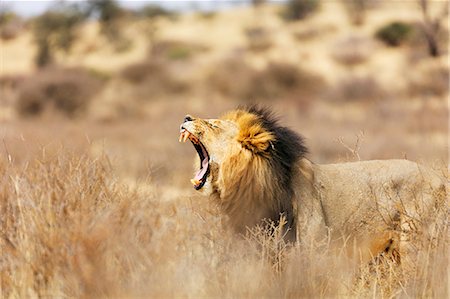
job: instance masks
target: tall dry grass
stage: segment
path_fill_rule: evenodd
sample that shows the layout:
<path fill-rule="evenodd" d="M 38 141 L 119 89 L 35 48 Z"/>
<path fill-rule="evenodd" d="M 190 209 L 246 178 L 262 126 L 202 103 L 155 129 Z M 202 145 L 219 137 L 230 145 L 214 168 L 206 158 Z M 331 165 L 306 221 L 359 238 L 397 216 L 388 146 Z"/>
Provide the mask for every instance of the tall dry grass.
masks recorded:
<path fill-rule="evenodd" d="M 1 290 L 2 298 L 29 298 L 36 297 L 59 298 L 119 298 L 153 297 L 162 298 L 258 298 L 401 297 L 425 297 L 444 298 L 448 296 L 447 277 L 448 251 L 446 206 L 440 209 L 433 226 L 419 236 L 418 251 L 414 267 L 407 269 L 388 259 L 361 266 L 358 261 L 348 258 L 344 250 L 332 250 L 327 239 L 322 244 L 306 243 L 304 247 L 293 246 L 284 242 L 281 233 L 282 229 L 269 225 L 250 230 L 245 237 L 234 235 L 222 226 L 220 217 L 214 207 L 209 205 L 206 199 L 182 196 L 174 200 L 163 200 L 153 187 L 144 189 L 127 187 L 117 180 L 114 168 L 106 155 L 93 158 L 88 155 L 71 153 L 66 150 L 60 150 L 53 153 L 43 151 L 40 156 L 18 164 L 7 154 L 0 156 L 0 202 Z"/>

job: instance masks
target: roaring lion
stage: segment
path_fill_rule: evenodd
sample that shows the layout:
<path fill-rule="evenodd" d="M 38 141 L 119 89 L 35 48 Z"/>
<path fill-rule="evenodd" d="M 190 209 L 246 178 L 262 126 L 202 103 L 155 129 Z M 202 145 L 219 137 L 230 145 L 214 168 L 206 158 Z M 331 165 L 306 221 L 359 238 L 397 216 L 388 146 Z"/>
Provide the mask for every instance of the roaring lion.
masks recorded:
<path fill-rule="evenodd" d="M 285 221 L 287 239 L 303 242 L 307 240 L 322 240 L 328 238 L 332 240 L 344 240 L 359 250 L 360 255 L 369 259 L 385 252 L 400 253 L 399 246 L 402 240 L 402 234 L 411 230 L 424 219 L 433 217 L 433 210 L 437 203 L 445 201 L 445 182 L 436 172 L 414 162 L 403 160 L 380 160 L 322 165 L 313 163 L 305 157 L 307 150 L 302 137 L 287 127 L 281 126 L 271 112 L 266 109 L 251 106 L 231 111 L 219 119 L 203 119 L 186 116 L 181 126 L 180 141 L 190 140 L 198 153 L 200 168 L 191 181 L 195 188 L 210 196 L 227 216 L 232 227 L 241 233 L 267 219 L 277 222 L 282 216 Z"/>

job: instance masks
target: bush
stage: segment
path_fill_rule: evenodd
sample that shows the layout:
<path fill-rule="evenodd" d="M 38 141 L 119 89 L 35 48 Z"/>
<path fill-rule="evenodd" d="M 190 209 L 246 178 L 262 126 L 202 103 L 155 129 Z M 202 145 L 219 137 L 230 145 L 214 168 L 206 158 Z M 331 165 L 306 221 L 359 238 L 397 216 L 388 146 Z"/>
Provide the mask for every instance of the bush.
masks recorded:
<path fill-rule="evenodd" d="M 379 1 L 375 0 L 344 0 L 346 1 L 342 1 L 342 3 L 352 24 L 358 26 L 364 24 L 366 16 L 367 10 L 371 8 L 373 8 L 377 5 Z"/>
<path fill-rule="evenodd" d="M 162 40 L 154 43 L 151 48 L 150 55 L 153 59 L 158 59 L 181 60 L 185 60 L 190 58 L 197 53 L 206 51 L 207 49 L 206 47 L 200 44 L 174 40 Z"/>
<path fill-rule="evenodd" d="M 271 63 L 263 70 L 255 73 L 244 95 L 248 99 L 273 99 L 300 91 L 308 94 L 316 91 L 317 84 L 320 82 L 316 77 L 301 70 L 293 65 L 285 63 Z"/>
<path fill-rule="evenodd" d="M 40 71 L 34 75 L 24 80 L 18 87 L 17 109 L 20 115 L 27 116 L 38 115 L 50 108 L 60 112 L 65 115 L 71 117 L 76 116 L 85 111 L 95 93 L 99 91 L 101 86 L 102 81 L 92 74 L 85 70 L 76 68 L 70 69 L 61 69 L 51 68 Z"/>
<path fill-rule="evenodd" d="M 185 83 L 177 79 L 170 71 L 166 64 L 162 61 L 144 61 L 146 62 L 137 63 L 127 66 L 122 70 L 121 75 L 123 78 L 134 85 L 137 92 L 140 93 L 146 97 L 151 97 L 166 94 L 177 94 L 186 91 L 188 87 Z"/>
<path fill-rule="evenodd" d="M 266 0 L 251 0 L 251 2 L 254 8 L 256 8 L 260 6 L 265 4 L 266 2 Z"/>
<path fill-rule="evenodd" d="M 0 38 L 3 40 L 10 40 L 15 39 L 22 30 L 24 26 L 23 22 L 17 15 L 12 12 L 8 11 L 0 11 Z"/>
<path fill-rule="evenodd" d="M 372 43 L 364 38 L 355 36 L 351 36 L 339 41 L 334 45 L 333 49 L 332 56 L 334 60 L 343 65 L 348 66 L 352 66 L 356 65 L 361 64 L 367 61 L 371 53 L 372 47 Z"/>
<path fill-rule="evenodd" d="M 320 4 L 319 0 L 289 0 L 286 5 L 284 9 L 282 10 L 281 15 L 285 20 L 292 21 L 305 19 L 307 17 L 318 9 Z"/>
<path fill-rule="evenodd" d="M 138 16 L 151 19 L 153 18 L 160 17 L 166 17 L 170 19 L 176 19 L 177 15 L 173 12 L 163 8 L 163 7 L 156 5 L 155 5 L 150 4 L 143 7 L 137 12 Z"/>
<path fill-rule="evenodd" d="M 251 81 L 251 79 L 256 71 L 243 60 L 232 57 L 219 62 L 209 75 L 207 80 L 211 83 L 209 87 L 213 89 L 212 91 L 220 93 L 226 96 L 241 98 Z"/>
<path fill-rule="evenodd" d="M 218 14 L 214 11 L 198 11 L 197 14 L 198 18 L 205 20 L 213 20 L 217 15 Z"/>
<path fill-rule="evenodd" d="M 251 28 L 246 28 L 244 32 L 247 38 L 248 49 L 255 52 L 259 52 L 267 50 L 272 47 L 273 44 L 270 38 L 270 35 L 268 31 L 262 27 L 249 27 Z"/>
<path fill-rule="evenodd" d="M 410 96 L 435 96 L 440 97 L 448 95 L 449 89 L 449 70 L 445 67 L 440 66 L 438 67 L 433 67 L 423 70 L 420 75 L 412 78 L 409 83 L 408 90 Z"/>
<path fill-rule="evenodd" d="M 210 76 L 209 80 L 213 88 L 226 96 L 230 96 L 245 100 L 265 100 L 296 95 L 311 95 L 317 93 L 323 86 L 324 82 L 320 77 L 297 68 L 296 66 L 286 63 L 269 63 L 265 69 L 257 70 L 237 59 L 230 59 L 223 62 Z"/>
<path fill-rule="evenodd" d="M 369 76 L 350 76 L 345 78 L 338 82 L 336 86 L 332 89 L 329 96 L 331 100 L 336 101 L 342 102 L 353 101 L 373 101 L 381 99 L 386 96 L 386 93 L 381 87 L 376 80 Z"/>
<path fill-rule="evenodd" d="M 412 33 L 413 29 L 412 25 L 402 22 L 393 22 L 387 25 L 382 27 L 377 31 L 375 35 L 377 39 L 378 39 L 384 43 L 389 46 L 395 47 L 400 45 L 404 43 L 409 38 L 411 33 Z"/>

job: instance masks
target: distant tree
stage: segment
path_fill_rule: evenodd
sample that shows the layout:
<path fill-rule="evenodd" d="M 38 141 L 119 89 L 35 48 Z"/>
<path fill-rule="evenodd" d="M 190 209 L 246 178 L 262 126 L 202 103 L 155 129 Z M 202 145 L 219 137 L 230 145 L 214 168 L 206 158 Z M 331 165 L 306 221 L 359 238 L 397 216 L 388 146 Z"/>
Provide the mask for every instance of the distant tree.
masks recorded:
<path fill-rule="evenodd" d="M 315 11 L 319 8 L 320 0 L 288 0 L 285 7 L 281 14 L 283 18 L 290 21 L 301 20 L 305 18 Z"/>
<path fill-rule="evenodd" d="M 256 8 L 266 3 L 268 1 L 264 0 L 251 0 L 251 2 L 253 6 L 254 7 Z"/>
<path fill-rule="evenodd" d="M 116 1 L 112 0 L 89 0 L 87 3 L 87 8 L 88 14 L 97 18 L 100 24 L 101 29 L 101 34 L 107 38 L 116 48 L 116 50 L 121 51 L 126 50 L 130 44 L 130 40 L 124 37 L 121 28 L 121 22 L 126 14 L 126 11 L 120 7 Z"/>
<path fill-rule="evenodd" d="M 418 0 L 421 8 L 423 19 L 422 25 L 423 33 L 427 43 L 429 53 L 432 57 L 436 57 L 440 55 L 439 39 L 439 35 L 442 30 L 442 20 L 447 20 L 449 12 L 448 2 L 444 1 L 443 7 L 439 15 L 432 17 L 430 13 L 429 8 L 430 0 Z"/>
<path fill-rule="evenodd" d="M 160 6 L 152 4 L 148 4 L 150 5 L 146 5 L 139 9 L 138 13 L 137 14 L 142 17 L 151 19 L 157 17 L 167 17 L 171 19 L 177 18 L 176 17 L 176 13 L 175 13 Z"/>
<path fill-rule="evenodd" d="M 352 24 L 356 25 L 360 25 L 364 24 L 367 12 L 369 8 L 375 5 L 376 1 L 377 0 L 342 0 L 343 5 L 346 10 Z"/>
<path fill-rule="evenodd" d="M 34 19 L 33 24 L 33 36 L 38 48 L 35 60 L 37 66 L 42 67 L 47 65 L 53 61 L 55 52 L 60 51 L 68 53 L 77 37 L 76 29 L 85 19 L 85 14 L 75 5 L 60 5 L 53 9 L 48 11 Z"/>

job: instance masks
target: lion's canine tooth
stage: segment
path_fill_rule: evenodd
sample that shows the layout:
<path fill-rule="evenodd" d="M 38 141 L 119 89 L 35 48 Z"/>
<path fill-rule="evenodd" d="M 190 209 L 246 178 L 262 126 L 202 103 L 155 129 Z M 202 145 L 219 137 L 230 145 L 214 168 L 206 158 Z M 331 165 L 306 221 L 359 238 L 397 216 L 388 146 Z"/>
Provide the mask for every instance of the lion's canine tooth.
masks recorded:
<path fill-rule="evenodd" d="M 202 182 L 200 180 L 192 179 L 190 180 L 193 185 L 196 186 L 200 184 Z"/>
<path fill-rule="evenodd" d="M 187 142 L 186 141 L 189 137 L 190 136 L 190 132 L 188 131 L 187 130 L 184 134 L 183 142 Z"/>
<path fill-rule="evenodd" d="M 179 142 L 181 142 L 183 140 L 184 136 L 186 133 L 187 132 L 186 129 L 183 128 L 181 129 L 180 130 Z"/>

